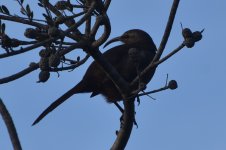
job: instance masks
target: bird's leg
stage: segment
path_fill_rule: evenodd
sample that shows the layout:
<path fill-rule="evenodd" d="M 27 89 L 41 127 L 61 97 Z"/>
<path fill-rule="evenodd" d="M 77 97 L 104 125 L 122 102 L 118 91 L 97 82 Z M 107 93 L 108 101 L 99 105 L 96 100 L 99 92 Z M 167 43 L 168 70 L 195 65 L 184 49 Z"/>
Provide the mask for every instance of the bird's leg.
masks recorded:
<path fill-rule="evenodd" d="M 116 102 L 114 102 L 115 105 L 119 110 L 123 115 L 124 111 L 123 108 Z"/>
<path fill-rule="evenodd" d="M 120 118 L 120 121 L 122 125 L 123 123 L 123 115 L 124 111 L 122 107 L 116 102 L 114 102 L 115 105 L 119 110 L 122 114 Z"/>
<path fill-rule="evenodd" d="M 116 102 L 114 102 L 115 105 L 119 110 L 122 114 L 120 118 L 121 126 L 123 125 L 123 115 L 124 111 L 122 107 Z M 138 125 L 135 118 L 134 117 L 134 122 L 133 120 L 134 125 L 138 128 Z"/>

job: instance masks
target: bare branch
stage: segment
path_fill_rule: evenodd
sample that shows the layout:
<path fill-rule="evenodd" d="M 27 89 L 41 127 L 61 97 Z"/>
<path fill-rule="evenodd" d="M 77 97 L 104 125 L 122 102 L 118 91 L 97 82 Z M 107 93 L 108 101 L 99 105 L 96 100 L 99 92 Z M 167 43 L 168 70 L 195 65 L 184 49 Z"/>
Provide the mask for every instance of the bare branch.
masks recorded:
<path fill-rule="evenodd" d="M 75 64 L 71 65 L 71 66 L 59 68 L 55 68 L 51 69 L 52 72 L 56 72 L 66 70 L 73 70 L 78 67 L 85 63 L 88 59 L 90 56 L 88 55 L 86 55 L 85 58 L 84 58 L 80 61 Z"/>
<path fill-rule="evenodd" d="M 2 84 L 10 82 L 20 78 L 26 75 L 39 68 L 39 67 L 38 63 L 31 65 L 27 68 L 17 73 L 7 77 L 0 79 L 0 84 Z"/>
<path fill-rule="evenodd" d="M 107 10 L 109 8 L 111 1 L 112 0 L 106 0 L 104 6 L 105 10 Z"/>
<path fill-rule="evenodd" d="M 38 43 L 35 44 L 31 46 L 25 47 L 27 48 L 22 48 L 19 50 L 13 51 L 9 53 L 0 54 L 0 59 L 3 58 L 9 57 L 15 55 L 16 55 L 27 52 L 31 50 L 33 50 L 38 47 L 45 45 L 44 44 L 53 42 L 55 39 L 54 38 L 51 38 L 47 39 Z"/>
<path fill-rule="evenodd" d="M 108 38 L 111 32 L 111 26 L 110 21 L 107 15 L 106 14 L 104 15 L 99 17 L 94 25 L 94 26 L 90 34 L 91 34 L 91 36 L 92 38 L 95 34 L 96 36 L 97 31 L 101 24 L 102 25 L 103 23 L 104 27 L 104 32 L 99 39 L 98 39 L 92 43 L 92 47 L 96 48 L 97 47 L 98 47 L 104 43 Z"/>
<path fill-rule="evenodd" d="M 167 24 L 165 30 L 162 41 L 158 49 L 157 53 L 151 63 L 142 71 L 140 75 L 141 77 L 152 70 L 156 68 L 158 66 L 155 66 L 152 64 L 159 60 L 165 48 L 165 46 L 168 40 L 172 27 L 173 23 L 176 13 L 180 0 L 174 0 L 173 4 L 172 5 L 170 13 Z M 139 81 L 139 77 L 137 76 L 131 83 L 130 85 L 132 86 L 138 82 Z"/>
<path fill-rule="evenodd" d="M 132 130 L 133 123 L 134 119 L 134 101 L 131 102 L 124 100 L 124 108 L 125 106 L 124 115 L 124 125 L 120 130 L 118 133 L 117 138 L 111 149 L 112 150 L 119 150 L 124 149 L 126 145 Z M 157 53 L 151 64 L 141 73 L 141 77 L 143 75 L 152 69 L 150 66 L 161 57 L 163 51 L 167 42 L 172 26 L 176 13 L 178 5 L 180 1 L 181 0 L 174 0 L 171 10 L 167 25 L 165 31 L 163 38 Z M 139 78 L 138 76 L 130 85 L 132 85 L 138 82 Z"/>
<path fill-rule="evenodd" d="M 76 23 L 68 28 L 65 32 L 65 33 L 69 33 L 75 29 L 76 29 L 81 25 L 91 16 L 93 11 L 94 11 L 96 5 L 95 1 L 93 2 L 92 3 L 86 14 Z"/>
<path fill-rule="evenodd" d="M 1 98 L 0 99 L 0 114 L 1 114 L 3 119 L 5 123 L 10 137 L 14 150 L 22 150 L 22 149 L 18 136 L 15 126 L 9 112 L 8 111 Z"/>
<path fill-rule="evenodd" d="M 49 2 L 45 2 L 47 3 L 46 6 L 46 7 L 52 11 L 56 16 L 62 16 L 62 13 L 58 10 L 51 4 Z M 75 29 L 76 33 L 77 33 L 79 34 L 75 37 L 78 42 L 81 38 L 80 36 L 81 34 L 81 32 L 77 29 Z M 64 23 L 69 27 L 73 26 L 69 23 L 67 22 L 66 22 Z"/>
<path fill-rule="evenodd" d="M 183 49 L 185 45 L 182 43 L 182 44 L 178 46 L 180 47 L 178 47 L 166 56 L 158 61 L 153 63 L 151 66 L 152 68 L 156 67 L 171 57 L 182 49 Z"/>
<path fill-rule="evenodd" d="M 164 50 L 167 43 L 168 39 L 170 35 L 174 20 L 174 19 L 176 15 L 177 10 L 180 0 L 174 0 L 173 4 L 172 5 L 170 13 L 167 24 L 165 30 L 162 40 L 159 47 L 156 55 L 152 62 L 154 62 L 160 59 L 161 56 Z"/>
<path fill-rule="evenodd" d="M 47 27 L 47 26 L 37 22 L 27 20 L 14 16 L 10 16 L 0 15 L 0 19 L 5 20 L 16 22 L 28 25 L 34 26 L 38 28 L 42 28 L 46 29 Z"/>
<path fill-rule="evenodd" d="M 68 53 L 77 48 L 84 48 L 85 47 L 87 43 L 83 41 L 79 41 L 81 42 L 75 43 L 67 48 L 60 51 L 59 54 L 62 56 Z"/>
<path fill-rule="evenodd" d="M 121 127 L 117 134 L 117 137 L 114 143 L 111 148 L 111 150 L 121 150 L 125 149 L 126 146 L 129 138 L 130 137 L 133 126 L 133 123 L 135 119 L 135 115 L 134 100 L 136 99 L 128 99 L 123 101 L 124 106 L 123 121 L 121 125 Z"/>

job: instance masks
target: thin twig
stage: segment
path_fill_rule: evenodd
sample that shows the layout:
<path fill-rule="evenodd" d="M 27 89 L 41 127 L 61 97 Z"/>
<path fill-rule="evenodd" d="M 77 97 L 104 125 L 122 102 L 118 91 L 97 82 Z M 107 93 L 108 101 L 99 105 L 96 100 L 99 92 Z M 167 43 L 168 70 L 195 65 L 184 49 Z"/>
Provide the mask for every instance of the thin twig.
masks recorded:
<path fill-rule="evenodd" d="M 161 91 L 169 89 L 169 88 L 170 87 L 167 86 L 154 90 L 147 92 L 143 92 L 145 93 L 138 94 L 138 96 L 144 96 L 150 94 L 156 93 Z"/>
<path fill-rule="evenodd" d="M 32 65 L 25 69 L 17 73 L 7 77 L 0 79 L 0 84 L 2 84 L 10 82 L 20 78 L 26 75 L 39 68 L 39 64 L 37 63 L 33 65 Z"/>
<path fill-rule="evenodd" d="M 39 42 L 35 44 L 25 48 L 21 48 L 20 50 L 16 50 L 12 52 L 8 53 L 0 54 L 0 59 L 3 58 L 9 57 L 15 55 L 16 55 L 27 52 L 31 50 L 33 50 L 38 47 L 42 46 L 47 43 L 53 42 L 55 39 L 54 38 L 51 38 L 47 39 L 43 41 Z"/>
<path fill-rule="evenodd" d="M 76 64 L 71 65 L 71 66 L 59 68 L 54 68 L 50 70 L 53 72 L 55 72 L 67 70 L 73 70 L 78 67 L 85 63 L 88 59 L 88 58 L 91 56 L 87 54 L 85 57 L 86 58 L 84 58 L 76 63 Z"/>
<path fill-rule="evenodd" d="M 0 19 L 5 20 L 16 22 L 29 25 L 34 26 L 38 28 L 42 28 L 47 29 L 47 26 L 37 22 L 26 20 L 19 18 L 15 16 L 10 16 L 0 15 Z"/>
<path fill-rule="evenodd" d="M 105 11 L 106 10 L 109 8 L 111 1 L 112 0 L 106 0 L 104 4 Z"/>
<path fill-rule="evenodd" d="M 49 10 L 53 12 L 56 16 L 63 16 L 61 12 L 54 7 L 53 5 L 48 2 L 47 1 L 46 8 L 47 6 Z M 79 41 L 81 39 L 80 34 L 81 36 L 81 32 L 77 29 L 75 29 L 76 33 L 77 33 L 79 34 L 76 34 L 75 39 L 77 41 Z M 73 26 L 72 25 L 66 21 L 65 24 L 69 27 Z"/>
<path fill-rule="evenodd" d="M 77 22 L 66 30 L 65 32 L 66 34 L 69 33 L 75 29 L 76 29 L 81 25 L 91 16 L 93 11 L 94 11 L 96 4 L 95 0 L 93 3 L 92 1 L 92 3 L 86 14 Z"/>
<path fill-rule="evenodd" d="M 103 33 L 97 40 L 92 43 L 92 47 L 94 48 L 98 47 L 104 43 L 108 38 L 110 36 L 111 30 L 111 26 L 110 21 L 107 15 L 105 14 L 101 16 L 101 19 L 103 23 L 104 27 L 104 31 Z M 94 36 L 94 34 L 92 34 L 92 31 L 91 32 L 92 36 Z M 95 32 L 95 28 L 93 31 L 94 32 Z"/>
<path fill-rule="evenodd" d="M 180 0 L 174 0 L 173 4 L 172 5 L 170 13 L 167 24 L 165 30 L 164 34 L 162 38 L 162 40 L 155 56 L 155 57 L 152 62 L 154 62 L 160 59 L 161 56 L 164 50 L 167 43 L 168 39 L 170 35 L 173 24 L 176 14 L 177 10 Z"/>
<path fill-rule="evenodd" d="M 185 45 L 182 43 L 182 44 L 177 47 L 177 48 L 167 55 L 158 61 L 153 63 L 152 66 L 152 68 L 156 67 L 167 60 L 168 59 L 178 52 L 183 48 L 184 48 Z"/>

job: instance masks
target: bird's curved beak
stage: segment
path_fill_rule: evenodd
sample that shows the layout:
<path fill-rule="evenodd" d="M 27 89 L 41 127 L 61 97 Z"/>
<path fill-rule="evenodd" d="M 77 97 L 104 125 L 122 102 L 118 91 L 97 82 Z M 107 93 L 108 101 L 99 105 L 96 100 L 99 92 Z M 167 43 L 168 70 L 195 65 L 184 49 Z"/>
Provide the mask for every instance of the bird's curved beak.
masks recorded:
<path fill-rule="evenodd" d="M 121 41 L 121 36 L 117 37 L 116 37 L 108 41 L 104 46 L 104 48 L 110 44 L 117 41 Z"/>

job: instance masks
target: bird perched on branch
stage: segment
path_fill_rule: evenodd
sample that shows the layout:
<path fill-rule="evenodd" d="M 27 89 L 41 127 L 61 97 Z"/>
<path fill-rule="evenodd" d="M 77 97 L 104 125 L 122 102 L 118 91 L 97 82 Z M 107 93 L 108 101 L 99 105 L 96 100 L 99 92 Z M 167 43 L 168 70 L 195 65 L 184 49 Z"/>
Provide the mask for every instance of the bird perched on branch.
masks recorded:
<path fill-rule="evenodd" d="M 109 62 L 128 83 L 132 82 L 139 73 L 141 71 L 152 61 L 156 53 L 156 47 L 152 39 L 148 33 L 139 29 L 133 29 L 126 32 L 120 36 L 112 39 L 105 44 L 105 46 L 117 41 L 121 41 L 123 44 L 112 48 L 106 51 L 103 55 L 108 62 Z M 51 104 L 48 108 L 44 110 L 40 116 L 34 121 L 33 126 L 37 123 L 42 119 L 49 113 L 73 95 L 79 93 L 92 93 L 91 97 L 101 94 L 106 98 L 107 102 L 112 103 L 122 100 L 122 97 L 114 84 L 107 76 L 102 70 L 98 64 L 94 61 L 89 67 L 86 72 L 82 80 L 76 85 Z M 139 80 L 146 84 L 149 82 L 154 74 L 155 70 L 151 70 L 147 75 L 144 76 Z M 138 84 L 134 87 L 130 87 L 134 90 L 138 89 Z"/>

